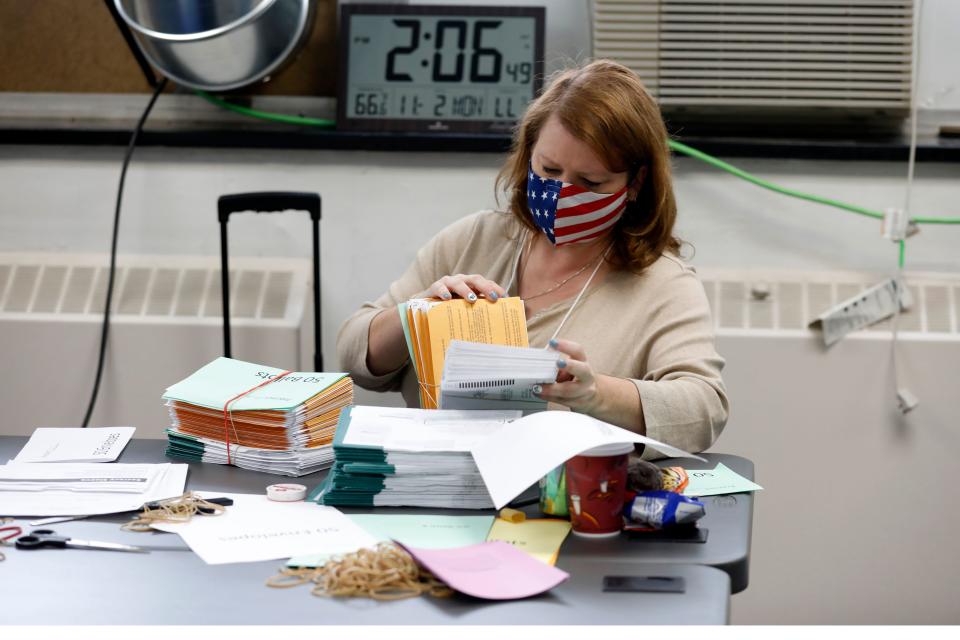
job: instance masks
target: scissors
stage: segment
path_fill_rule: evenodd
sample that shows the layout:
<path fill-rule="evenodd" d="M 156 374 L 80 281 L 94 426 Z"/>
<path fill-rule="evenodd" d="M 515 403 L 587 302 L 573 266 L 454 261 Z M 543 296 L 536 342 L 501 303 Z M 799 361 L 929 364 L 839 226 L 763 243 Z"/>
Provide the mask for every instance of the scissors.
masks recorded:
<path fill-rule="evenodd" d="M 44 548 L 71 548 L 94 549 L 147 553 L 148 551 L 139 547 L 118 543 L 83 540 L 57 535 L 55 531 L 48 529 L 37 529 L 26 535 L 20 536 L 15 542 L 16 548 L 24 550 L 32 550 Z"/>

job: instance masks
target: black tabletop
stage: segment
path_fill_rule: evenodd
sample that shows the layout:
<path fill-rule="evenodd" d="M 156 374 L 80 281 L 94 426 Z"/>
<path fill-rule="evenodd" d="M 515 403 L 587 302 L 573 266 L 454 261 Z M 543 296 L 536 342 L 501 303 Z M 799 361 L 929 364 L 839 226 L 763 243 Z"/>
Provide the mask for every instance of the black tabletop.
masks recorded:
<path fill-rule="evenodd" d="M 126 516 L 102 516 L 52 525 L 58 532 L 80 538 L 144 545 L 153 550 L 148 554 L 71 550 L 22 551 L 7 547 L 0 590 L 5 604 L 0 618 L 4 623 L 85 624 L 242 624 L 683 624 L 721 624 L 729 620 L 729 594 L 746 588 L 753 496 L 741 494 L 705 499 L 708 513 L 701 522 L 706 541 L 651 540 L 624 534 L 615 539 L 590 540 L 569 536 L 561 549 L 557 565 L 572 577 L 545 595 L 513 602 L 488 602 L 462 596 L 441 600 L 425 597 L 387 603 L 358 599 L 337 600 L 312 596 L 306 586 L 280 590 L 266 587 L 264 583 L 284 562 L 278 561 L 209 566 L 188 550 L 176 534 L 127 532 L 119 529 Z M 189 463 L 188 489 L 261 494 L 267 485 L 288 480 L 277 476 L 206 463 Z M 684 578 L 685 593 L 610 593 L 602 591 L 603 577 L 610 575 Z M 169 462 L 163 455 L 164 440 L 132 440 L 119 462 Z M 686 468 L 712 468 L 719 461 L 750 479 L 754 468 L 748 460 L 730 455 L 707 454 L 708 464 L 684 462 Z M 0 436 L 0 458 L 11 459 L 27 438 Z M 311 487 L 321 482 L 323 472 L 297 480 Z M 417 509 L 377 509 L 378 513 L 437 512 Z M 524 508 L 533 516 L 538 511 L 535 505 Z M 344 508 L 347 513 L 370 511 Z M 52 597 L 36 598 L 38 592 Z"/>

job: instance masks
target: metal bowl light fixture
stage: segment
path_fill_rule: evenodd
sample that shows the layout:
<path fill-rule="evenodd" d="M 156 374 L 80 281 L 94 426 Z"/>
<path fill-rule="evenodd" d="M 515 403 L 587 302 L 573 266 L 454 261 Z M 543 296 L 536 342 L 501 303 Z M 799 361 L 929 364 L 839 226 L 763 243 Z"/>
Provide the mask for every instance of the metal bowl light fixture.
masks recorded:
<path fill-rule="evenodd" d="M 129 27 L 145 56 L 163 74 L 183 86 L 208 91 L 227 91 L 255 83 L 277 69 L 300 45 L 308 32 L 311 10 L 311 0 L 113 0 L 117 12 Z"/>

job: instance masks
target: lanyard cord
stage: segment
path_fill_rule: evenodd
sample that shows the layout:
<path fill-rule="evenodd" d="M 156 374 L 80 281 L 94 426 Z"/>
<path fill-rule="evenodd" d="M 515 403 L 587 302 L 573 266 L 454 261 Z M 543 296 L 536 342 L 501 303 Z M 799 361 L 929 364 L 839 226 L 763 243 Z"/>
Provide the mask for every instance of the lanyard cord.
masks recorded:
<path fill-rule="evenodd" d="M 602 265 L 606 256 L 610 248 L 609 246 L 603 253 L 600 260 L 597 264 L 590 276 L 570 307 L 551 337 L 551 341 L 556 339 L 564 325 L 583 296 Z"/>
<path fill-rule="evenodd" d="M 505 289 L 508 294 L 516 279 L 518 265 L 521 255 L 523 247 L 529 232 L 525 227 L 522 234 L 518 238 L 510 279 Z M 519 296 L 519 283 L 517 283 L 517 292 Z"/>
<path fill-rule="evenodd" d="M 584 285 L 581 289 L 550 339 L 554 340 L 558 335 L 575 308 L 582 298 L 602 265 L 611 247 L 609 245 L 601 255 L 601 258 Z M 518 238 L 516 254 L 513 263 L 510 280 L 505 288 L 508 294 L 516 279 L 517 267 L 520 259 L 520 255 L 529 231 L 528 229 L 524 229 L 522 234 Z M 519 295 L 519 283 L 517 283 L 517 292 Z"/>

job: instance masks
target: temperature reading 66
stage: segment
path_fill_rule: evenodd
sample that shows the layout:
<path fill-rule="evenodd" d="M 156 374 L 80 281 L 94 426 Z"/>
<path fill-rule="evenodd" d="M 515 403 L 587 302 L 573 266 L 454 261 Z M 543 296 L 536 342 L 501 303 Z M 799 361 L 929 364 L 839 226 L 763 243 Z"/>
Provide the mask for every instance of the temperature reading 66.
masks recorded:
<path fill-rule="evenodd" d="M 355 95 L 354 108 L 354 113 L 358 115 L 367 115 L 371 116 L 380 115 L 386 115 L 387 111 L 386 104 L 386 95 L 378 92 L 367 93 L 359 92 Z"/>

